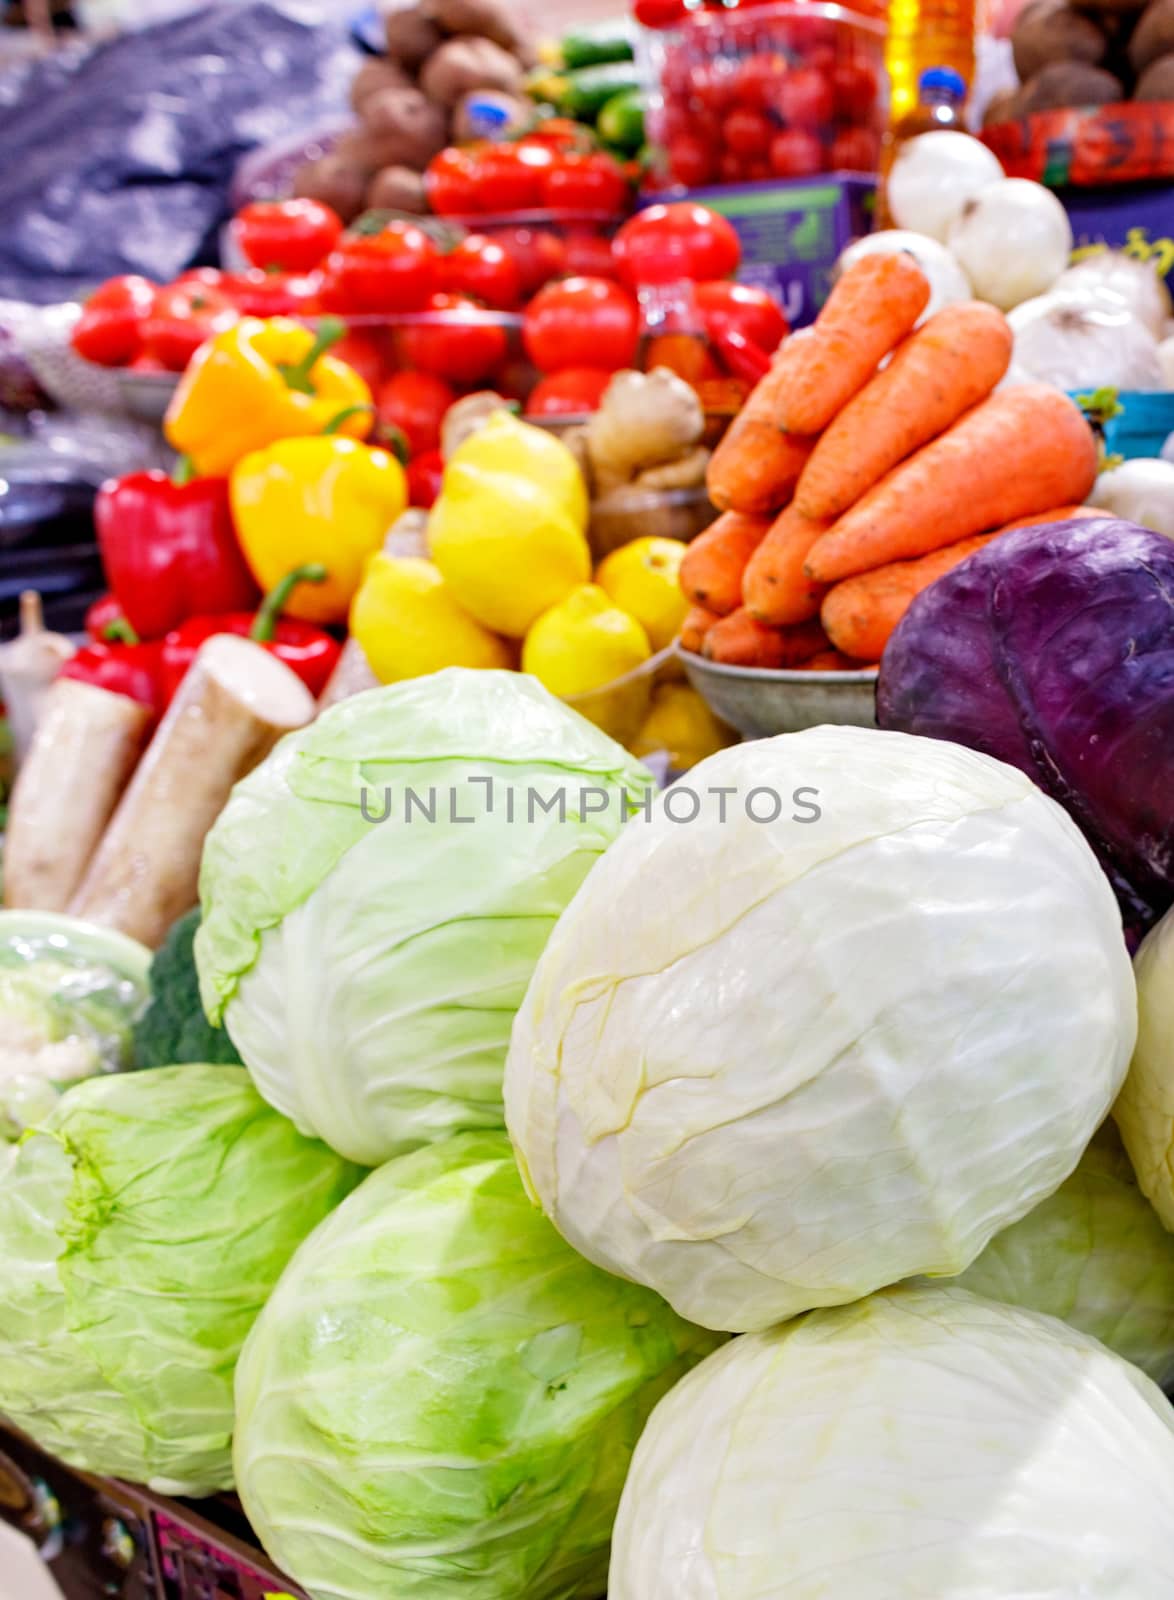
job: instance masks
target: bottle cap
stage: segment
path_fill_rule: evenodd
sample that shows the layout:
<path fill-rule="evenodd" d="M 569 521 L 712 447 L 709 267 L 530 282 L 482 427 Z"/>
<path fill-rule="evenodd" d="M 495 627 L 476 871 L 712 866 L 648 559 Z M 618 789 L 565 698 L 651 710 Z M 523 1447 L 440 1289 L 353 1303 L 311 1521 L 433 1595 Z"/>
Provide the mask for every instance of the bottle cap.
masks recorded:
<path fill-rule="evenodd" d="M 939 66 L 930 68 L 922 73 L 919 82 L 920 91 L 943 91 L 956 96 L 961 99 L 966 96 L 966 83 L 962 76 L 952 68 Z"/>

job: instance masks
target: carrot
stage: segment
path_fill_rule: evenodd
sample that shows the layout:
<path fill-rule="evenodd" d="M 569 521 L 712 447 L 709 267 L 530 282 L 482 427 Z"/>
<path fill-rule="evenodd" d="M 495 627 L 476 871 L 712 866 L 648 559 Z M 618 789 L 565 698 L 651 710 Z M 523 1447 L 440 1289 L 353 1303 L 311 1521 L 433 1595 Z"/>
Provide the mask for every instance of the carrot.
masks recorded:
<path fill-rule="evenodd" d="M 891 471 L 814 544 L 805 563 L 808 574 L 821 582 L 833 582 L 895 561 L 914 558 L 1023 517 L 1033 517 L 1058 505 L 1083 500 L 1096 480 L 1097 453 L 1092 431 L 1077 406 L 1061 392 L 1044 385 L 1027 385 L 995 393 L 953 425 L 947 432 Z"/>
<path fill-rule="evenodd" d="M 1005 317 L 994 307 L 977 301 L 947 306 L 905 340 L 887 367 L 876 374 L 830 423 L 804 469 L 796 493 L 796 505 L 810 518 L 832 518 L 842 513 L 897 464 L 936 437 L 992 392 L 1009 367 L 1013 337 Z"/>
<path fill-rule="evenodd" d="M 735 610 L 742 601 L 741 586 L 745 567 L 770 525 L 770 519 L 729 511 L 722 515 L 688 546 L 680 568 L 680 586 L 690 605 L 723 615 Z"/>
<path fill-rule="evenodd" d="M 792 505 L 780 513 L 751 557 L 743 576 L 742 599 L 755 619 L 778 626 L 799 623 L 816 616 L 826 589 L 806 576 L 802 566 L 814 542 L 831 526 L 828 520 L 814 521 L 804 516 Z"/>
<path fill-rule="evenodd" d="M 707 485 L 712 502 L 722 510 L 737 510 L 751 515 L 777 512 L 791 497 L 815 441 L 793 437 L 782 430 L 779 418 L 781 398 L 780 355 L 775 358 L 769 373 L 757 384 L 714 451 L 707 472 Z"/>
<path fill-rule="evenodd" d="M 769 668 L 788 668 L 796 666 L 827 646 L 826 636 L 817 622 L 810 621 L 791 628 L 774 628 L 760 622 L 744 606 L 720 620 L 708 631 L 703 646 L 703 653 L 707 659 L 723 664 Z"/>
<path fill-rule="evenodd" d="M 869 255 L 858 260 L 838 281 L 814 326 L 788 338 L 777 355 L 771 379 L 777 382 L 782 401 L 774 420 L 794 434 L 819 434 L 873 375 L 879 362 L 912 330 L 930 298 L 929 282 L 910 254 L 900 253 L 892 255 Z"/>
<path fill-rule="evenodd" d="M 1068 505 L 1055 509 L 1018 518 L 1001 528 L 998 532 L 1005 533 L 1020 527 L 1044 525 L 1063 521 L 1072 520 L 1103 518 L 1106 513 L 1093 507 L 1085 505 Z"/>
<path fill-rule="evenodd" d="M 719 614 L 700 606 L 691 606 L 680 627 L 679 640 L 681 647 L 694 653 L 700 653 L 703 641 L 710 628 L 720 620 Z"/>

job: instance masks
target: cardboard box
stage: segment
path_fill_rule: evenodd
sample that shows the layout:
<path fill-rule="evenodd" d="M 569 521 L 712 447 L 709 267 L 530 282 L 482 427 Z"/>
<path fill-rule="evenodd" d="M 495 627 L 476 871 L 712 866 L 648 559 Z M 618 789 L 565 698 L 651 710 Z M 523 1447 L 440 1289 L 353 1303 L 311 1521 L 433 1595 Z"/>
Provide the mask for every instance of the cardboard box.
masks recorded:
<path fill-rule="evenodd" d="M 728 217 L 739 234 L 744 255 L 739 280 L 766 288 L 776 296 L 793 328 L 811 323 L 830 292 L 832 271 L 840 254 L 855 239 L 870 231 L 876 184 L 872 178 L 861 175 L 831 175 L 810 181 L 713 187 L 688 191 L 688 197 Z M 652 204 L 674 197 L 649 195 L 642 204 Z"/>

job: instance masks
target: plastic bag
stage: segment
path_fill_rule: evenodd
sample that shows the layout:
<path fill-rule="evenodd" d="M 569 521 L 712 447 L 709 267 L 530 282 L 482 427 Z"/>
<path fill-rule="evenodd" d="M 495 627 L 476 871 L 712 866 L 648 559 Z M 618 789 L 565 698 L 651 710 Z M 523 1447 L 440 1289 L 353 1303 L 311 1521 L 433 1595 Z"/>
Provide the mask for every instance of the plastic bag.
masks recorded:
<path fill-rule="evenodd" d="M 46 303 L 71 297 L 110 276 L 133 271 L 164 282 L 213 251 L 217 230 L 229 214 L 229 188 L 235 168 L 245 153 L 344 111 L 358 56 L 340 17 L 314 22 L 298 3 L 248 3 L 238 0 L 119 37 L 95 48 L 73 47 L 26 65 L 0 82 L 5 161 L 0 176 L 0 297 Z"/>

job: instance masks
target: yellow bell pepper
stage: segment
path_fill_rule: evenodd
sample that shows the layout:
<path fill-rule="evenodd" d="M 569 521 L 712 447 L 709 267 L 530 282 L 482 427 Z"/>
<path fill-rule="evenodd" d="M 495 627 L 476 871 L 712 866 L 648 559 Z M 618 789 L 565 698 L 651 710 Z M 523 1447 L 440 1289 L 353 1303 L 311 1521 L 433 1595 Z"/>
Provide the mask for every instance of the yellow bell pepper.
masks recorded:
<path fill-rule="evenodd" d="M 326 582 L 296 588 L 285 608 L 287 615 L 323 624 L 344 622 L 369 557 L 382 546 L 387 530 L 407 505 L 406 474 L 390 453 L 332 433 L 314 438 L 286 438 L 242 458 L 229 477 L 231 505 L 241 548 L 259 586 L 267 593 L 292 568 L 314 561 L 327 567 Z"/>
<path fill-rule="evenodd" d="M 356 439 L 366 438 L 372 427 L 372 395 L 365 381 L 350 366 L 326 353 L 347 331 L 339 319 L 325 319 L 317 334 L 293 320 L 245 318 L 204 345 L 186 370 L 167 412 L 163 431 L 174 448 L 191 460 L 197 474 L 225 477 L 243 456 L 284 438 L 321 434 L 340 415 L 351 411 L 337 430 Z"/>

